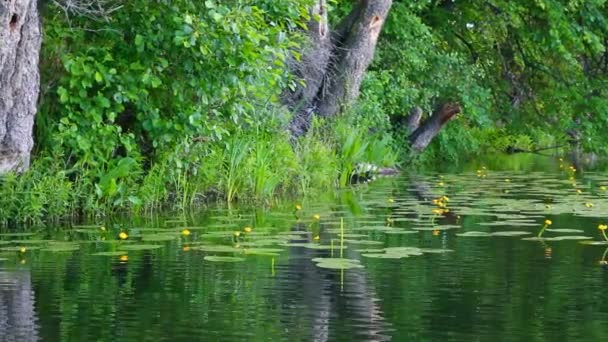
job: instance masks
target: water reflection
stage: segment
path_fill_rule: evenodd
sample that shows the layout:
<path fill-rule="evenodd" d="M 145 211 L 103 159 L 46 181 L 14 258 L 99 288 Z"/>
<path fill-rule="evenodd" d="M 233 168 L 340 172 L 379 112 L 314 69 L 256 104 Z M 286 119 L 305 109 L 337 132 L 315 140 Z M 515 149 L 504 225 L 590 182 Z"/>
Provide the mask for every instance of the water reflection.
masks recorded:
<path fill-rule="evenodd" d="M 524 163 L 513 166 L 526 172 L 500 172 L 488 166 L 483 178 L 475 171 L 483 165 L 475 165 L 461 173 L 408 175 L 380 181 L 302 204 L 295 218 L 293 202 L 273 209 L 250 208 L 214 209 L 188 219 L 132 222 L 128 217 L 107 229 L 129 229 L 130 241 L 105 241 L 99 227 L 58 230 L 43 236 L 0 236 L 0 277 L 0 340 L 188 341 L 197 340 L 239 341 L 298 340 L 310 341 L 509 340 L 585 340 L 595 341 L 608 340 L 608 268 L 602 266 L 606 259 L 606 246 L 591 246 L 572 241 L 549 240 L 568 233 L 546 231 L 542 241 L 526 241 L 517 236 L 491 235 L 496 232 L 519 231 L 535 237 L 545 219 L 551 219 L 556 229 L 576 229 L 596 242 L 602 238 L 596 227 L 605 221 L 608 193 L 598 190 L 608 185 L 607 175 L 588 170 L 576 180 L 583 193 L 574 192 L 569 175 L 554 162 L 555 172 L 535 172 Z M 332 256 L 332 250 L 313 248 L 339 241 L 340 219 L 344 218 L 347 233 L 345 258 L 360 260 L 361 269 L 335 270 L 319 268 L 311 259 Z M 361 256 L 369 249 L 407 246 L 452 252 L 413 255 L 397 260 Z M 68 240 L 80 246 L 72 251 L 35 250 L 32 246 L 45 245 L 44 239 Z M 262 246 L 283 249 L 276 255 L 247 255 L 243 250 L 256 247 L 259 240 L 267 240 Z M 162 246 L 158 249 L 117 252 L 150 236 L 158 239 L 145 242 Z M 246 260 L 239 263 L 213 263 L 203 258 L 210 255 L 234 255 Z M 196 249 L 200 245 L 229 247 L 237 250 L 213 253 Z M 433 213 L 439 206 L 432 200 L 448 195 L 447 212 Z M 27 265 L 20 265 L 19 247 L 29 245 Z M 306 243 L 309 248 L 288 245 L 285 241 Z M 459 234 L 473 231 L 485 233 L 474 237 Z M 116 256 L 95 256 L 95 252 L 113 252 Z M 191 234 L 187 236 L 180 234 L 186 224 Z M 244 235 L 235 241 L 233 231 L 239 231 Z M 333 256 L 339 256 L 339 248 L 333 248 Z M 242 227 L 252 227 L 250 234 Z"/>
<path fill-rule="evenodd" d="M 310 260 L 319 257 L 329 257 L 330 252 L 298 247 L 291 247 L 289 253 L 290 257 L 287 263 L 280 266 L 277 271 L 279 277 L 269 292 L 280 300 L 280 306 L 285 309 L 282 321 L 288 326 L 293 326 L 293 319 L 303 319 L 302 324 L 310 326 L 302 332 L 305 336 L 311 335 L 311 340 L 320 341 L 352 340 L 385 341 L 390 340 L 391 325 L 384 318 L 373 284 L 369 283 L 365 272 L 358 270 L 343 270 L 339 271 L 323 269 L 314 265 Z M 293 226 L 292 232 L 306 231 L 306 225 L 301 223 Z M 311 242 L 305 238 L 297 242 Z M 285 331 L 289 333 L 289 327 L 285 327 Z"/>
<path fill-rule="evenodd" d="M 38 341 L 38 336 L 37 319 L 35 307 L 34 293 L 32 286 L 30 272 L 26 270 L 9 271 L 0 269 L 0 341 Z"/>

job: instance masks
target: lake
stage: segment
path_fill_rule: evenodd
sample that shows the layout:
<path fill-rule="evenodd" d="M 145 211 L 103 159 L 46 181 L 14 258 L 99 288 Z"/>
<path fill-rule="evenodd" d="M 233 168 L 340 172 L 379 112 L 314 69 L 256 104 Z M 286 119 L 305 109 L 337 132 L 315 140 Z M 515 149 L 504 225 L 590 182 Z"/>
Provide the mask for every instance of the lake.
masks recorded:
<path fill-rule="evenodd" d="M 539 341 L 608 341 L 608 247 L 602 226 L 608 223 L 608 176 L 603 166 L 585 167 L 555 158 L 526 155 L 506 156 L 381 179 L 347 189 L 269 205 L 215 206 L 189 213 L 92 221 L 85 225 L 60 224 L 46 227 L 0 231 L 0 341 L 422 341 L 479 341 L 502 340 Z"/>

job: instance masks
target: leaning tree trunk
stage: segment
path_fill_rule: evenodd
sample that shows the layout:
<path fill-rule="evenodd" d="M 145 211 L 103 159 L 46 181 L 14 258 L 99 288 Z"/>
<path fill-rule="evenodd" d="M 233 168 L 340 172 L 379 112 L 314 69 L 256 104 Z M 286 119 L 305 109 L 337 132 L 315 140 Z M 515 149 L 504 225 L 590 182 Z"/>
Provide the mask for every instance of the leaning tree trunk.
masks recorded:
<path fill-rule="evenodd" d="M 33 145 L 32 132 L 39 90 L 39 76 L 38 63 L 41 40 L 40 27 L 37 5 L 37 0 L 0 0 L 0 174 L 11 171 L 22 172 L 29 167 L 30 155 Z"/>
<path fill-rule="evenodd" d="M 325 117 L 330 117 L 339 113 L 344 107 L 349 105 L 357 98 L 360 85 L 366 70 L 372 60 L 380 31 L 392 4 L 392 0 L 360 0 L 355 3 L 349 15 L 331 32 L 327 20 L 327 7 L 326 0 L 317 0 L 311 11 L 312 18 L 308 25 L 308 33 L 312 43 L 303 53 L 300 61 L 292 63 L 292 69 L 295 75 L 304 80 L 304 84 L 296 86 L 295 89 L 284 94 L 283 101 L 296 113 L 290 127 L 293 138 L 305 134 L 310 126 L 313 112 Z"/>
<path fill-rule="evenodd" d="M 311 10 L 311 19 L 308 24 L 309 45 L 303 52 L 300 60 L 291 62 L 291 69 L 295 76 L 304 81 L 283 94 L 283 102 L 295 113 L 289 128 L 294 139 L 306 133 L 310 127 L 314 113 L 324 117 L 331 117 L 341 112 L 355 101 L 359 94 L 359 89 L 365 73 L 373 58 L 379 34 L 391 8 L 392 0 L 359 0 L 354 3 L 351 11 L 332 31 L 328 25 L 326 0 L 317 0 Z M 421 124 L 422 110 L 416 106 L 407 119 L 407 131 L 412 152 L 419 152 L 425 148 L 445 124 L 461 111 L 460 106 L 456 103 L 447 103 L 442 105 Z"/>

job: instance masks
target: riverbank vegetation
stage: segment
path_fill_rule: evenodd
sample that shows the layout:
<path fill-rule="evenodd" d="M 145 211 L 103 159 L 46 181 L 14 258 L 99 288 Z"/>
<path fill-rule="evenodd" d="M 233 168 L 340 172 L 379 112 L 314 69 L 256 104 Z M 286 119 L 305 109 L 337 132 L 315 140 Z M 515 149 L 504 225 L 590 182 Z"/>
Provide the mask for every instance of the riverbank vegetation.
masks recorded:
<path fill-rule="evenodd" d="M 81 8 L 68 1 L 41 2 L 42 37 L 39 66 L 41 81 L 33 134 L 35 142 L 30 170 L 20 175 L 8 171 L 0 181 L 0 221 L 37 221 L 69 215 L 94 215 L 119 210 L 150 212 L 163 208 L 180 209 L 209 200 L 271 202 L 276 196 L 312 193 L 347 185 L 357 165 L 397 166 L 402 168 L 439 162 L 453 163 L 472 156 L 494 152 L 525 151 L 554 147 L 561 152 L 573 148 L 605 155 L 608 147 L 601 138 L 607 127 L 606 96 L 608 68 L 606 8 L 604 1 L 521 1 L 462 2 L 448 1 L 314 1 L 310 0 L 156 1 L 99 1 L 105 8 Z M 365 59 L 356 59 L 348 54 L 358 48 Z"/>

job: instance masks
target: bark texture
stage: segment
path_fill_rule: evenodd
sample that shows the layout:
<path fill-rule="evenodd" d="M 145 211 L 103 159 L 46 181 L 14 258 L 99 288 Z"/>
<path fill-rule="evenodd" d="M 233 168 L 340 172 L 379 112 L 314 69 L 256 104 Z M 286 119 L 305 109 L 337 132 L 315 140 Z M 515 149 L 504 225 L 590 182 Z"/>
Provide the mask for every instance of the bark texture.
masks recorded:
<path fill-rule="evenodd" d="M 417 127 L 411 125 L 407 128 L 410 131 L 409 140 L 411 148 L 415 152 L 419 152 L 428 146 L 428 145 L 446 123 L 454 118 L 457 114 L 461 112 L 461 106 L 457 103 L 445 103 L 432 113 L 433 114 L 421 124 Z M 410 119 L 407 121 L 411 124 L 414 122 L 419 122 L 421 111 L 413 111 L 411 115 L 417 115 L 416 121 Z"/>
<path fill-rule="evenodd" d="M 360 0 L 355 2 L 351 11 L 332 31 L 327 23 L 327 7 L 326 0 L 317 0 L 311 10 L 312 18 L 308 25 L 308 31 L 311 41 L 309 48 L 305 50 L 300 61 L 294 62 L 292 66 L 295 75 L 306 82 L 283 94 L 283 102 L 290 107 L 295 114 L 290 127 L 292 136 L 296 138 L 306 133 L 310 126 L 313 112 L 325 117 L 329 117 L 339 114 L 344 107 L 349 105 L 358 97 L 360 85 L 366 70 L 372 60 L 380 31 L 392 4 L 392 0 Z"/>
<path fill-rule="evenodd" d="M 36 0 L 0 0 L 0 174 L 11 171 L 22 172 L 29 168 L 30 156 L 33 145 L 32 131 L 39 91 L 39 75 L 38 64 L 41 40 L 40 24 Z"/>

